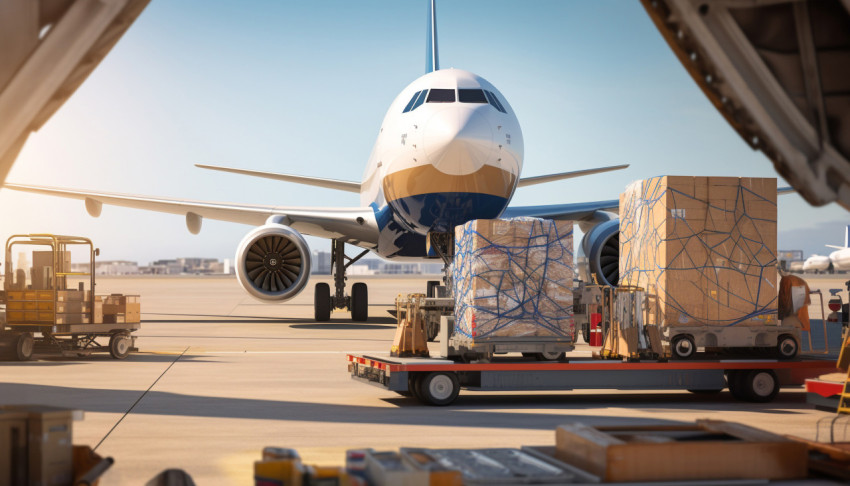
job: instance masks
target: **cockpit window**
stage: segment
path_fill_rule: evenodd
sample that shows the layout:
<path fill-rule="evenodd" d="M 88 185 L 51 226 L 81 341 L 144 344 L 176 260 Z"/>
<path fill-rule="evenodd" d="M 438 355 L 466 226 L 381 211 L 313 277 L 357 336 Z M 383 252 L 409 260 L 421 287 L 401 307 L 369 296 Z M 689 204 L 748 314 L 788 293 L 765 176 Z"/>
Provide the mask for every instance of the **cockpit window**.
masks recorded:
<path fill-rule="evenodd" d="M 416 99 L 416 101 L 415 101 L 410 109 L 410 112 L 414 110 L 421 105 L 422 105 L 425 100 L 427 93 L 428 95 L 428 90 L 423 90 Z"/>
<path fill-rule="evenodd" d="M 486 98 L 482 89 L 458 89 L 458 100 L 463 103 L 488 103 Z"/>
<path fill-rule="evenodd" d="M 485 91 L 486 94 L 489 101 L 492 106 L 502 113 L 506 113 L 505 109 L 498 99 L 493 93 L 489 91 Z"/>
<path fill-rule="evenodd" d="M 404 113 L 411 111 L 413 105 L 422 91 L 417 91 L 412 97 L 409 102 L 404 109 L 403 112 Z"/>
<path fill-rule="evenodd" d="M 427 98 L 427 102 L 430 103 L 434 102 L 439 103 L 450 103 L 455 102 L 455 89 L 431 89 L 429 94 Z"/>

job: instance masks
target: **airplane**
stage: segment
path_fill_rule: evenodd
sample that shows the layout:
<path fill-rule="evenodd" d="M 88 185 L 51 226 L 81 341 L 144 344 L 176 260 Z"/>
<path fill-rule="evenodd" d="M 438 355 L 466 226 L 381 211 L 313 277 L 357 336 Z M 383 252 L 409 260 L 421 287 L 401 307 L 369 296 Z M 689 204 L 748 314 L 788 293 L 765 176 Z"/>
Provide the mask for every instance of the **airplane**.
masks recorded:
<path fill-rule="evenodd" d="M 326 282 L 314 285 L 314 319 L 319 322 L 328 321 L 333 310 L 349 310 L 353 321 L 368 320 L 368 289 L 364 283 L 354 283 L 346 295 L 346 268 L 370 251 L 385 258 L 442 258 L 447 268 L 453 254 L 453 228 L 470 220 L 525 216 L 575 221 L 585 234 L 579 248 L 578 267 L 585 281 L 617 285 L 619 238 L 618 199 L 600 201 L 529 206 L 509 205 L 517 188 L 628 168 L 627 164 L 522 178 L 524 139 L 516 114 L 504 95 L 485 78 L 464 70 L 439 68 L 435 0 L 429 0 L 425 74 L 406 86 L 391 104 L 382 123 L 361 182 L 195 164 L 204 169 L 289 182 L 360 194 L 360 206 L 347 208 L 297 207 L 212 202 L 7 183 L 4 187 L 14 190 L 82 200 L 90 216 L 100 216 L 103 204 L 185 215 L 188 231 L 197 235 L 205 218 L 257 226 L 238 245 L 235 263 L 238 282 L 251 296 L 264 301 L 284 302 L 303 291 L 310 276 L 310 251 L 302 234 L 331 239 L 334 293 Z M 346 243 L 363 249 L 353 258 L 345 254 Z"/>
<path fill-rule="evenodd" d="M 845 241 L 844 246 L 824 245 L 830 248 L 836 249 L 836 251 L 831 252 L 829 256 L 830 261 L 833 267 L 834 271 L 846 271 L 850 270 L 850 224 L 845 229 Z"/>
<path fill-rule="evenodd" d="M 814 273 L 825 272 L 829 269 L 831 262 L 828 256 L 813 254 L 803 262 L 802 269 L 804 273 L 812 272 Z"/>

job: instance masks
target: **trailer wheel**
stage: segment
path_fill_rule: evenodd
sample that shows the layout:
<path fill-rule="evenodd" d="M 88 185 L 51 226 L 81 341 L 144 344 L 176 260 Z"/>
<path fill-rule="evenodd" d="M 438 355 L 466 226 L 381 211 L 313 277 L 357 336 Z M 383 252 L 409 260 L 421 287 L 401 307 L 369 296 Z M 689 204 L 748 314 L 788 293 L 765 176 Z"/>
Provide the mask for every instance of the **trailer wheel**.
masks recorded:
<path fill-rule="evenodd" d="M 20 335 L 16 341 L 15 350 L 17 361 L 28 361 L 32 359 L 34 347 L 34 339 L 32 333 L 27 332 Z"/>
<path fill-rule="evenodd" d="M 679 335 L 672 340 L 671 347 L 673 356 L 678 359 L 691 359 L 695 354 L 696 350 L 696 346 L 693 338 L 687 335 Z"/>
<path fill-rule="evenodd" d="M 330 320 L 331 310 L 330 288 L 328 283 L 320 282 L 315 285 L 314 298 L 314 319 L 318 322 L 326 322 Z"/>
<path fill-rule="evenodd" d="M 786 334 L 779 336 L 777 347 L 776 349 L 779 359 L 788 360 L 793 359 L 797 355 L 799 348 L 797 341 L 793 336 Z"/>
<path fill-rule="evenodd" d="M 742 387 L 740 383 L 741 379 L 742 372 L 737 370 L 728 370 L 726 373 L 727 386 L 733 398 L 743 401 L 745 398 L 741 391 Z"/>
<path fill-rule="evenodd" d="M 410 373 L 408 379 L 408 393 L 414 398 L 421 402 L 426 402 L 423 398 L 420 393 L 420 384 L 422 376 L 416 373 Z"/>
<path fill-rule="evenodd" d="M 542 352 L 534 354 L 535 359 L 539 361 L 560 361 L 565 359 L 565 352 L 547 352 Z"/>
<path fill-rule="evenodd" d="M 780 391 L 780 385 L 777 376 L 773 370 L 752 370 L 746 373 L 742 373 L 743 378 L 741 379 L 742 391 L 747 401 L 759 403 L 764 403 L 772 401 Z"/>
<path fill-rule="evenodd" d="M 113 359 L 125 359 L 130 353 L 131 343 L 131 339 L 129 334 L 125 332 L 117 332 L 110 335 L 109 346 L 109 352 Z"/>
<path fill-rule="evenodd" d="M 460 389 L 458 378 L 454 373 L 438 372 L 432 372 L 419 380 L 419 387 L 420 399 L 424 402 L 431 405 L 442 406 L 448 405 L 456 399 L 459 393 Z"/>

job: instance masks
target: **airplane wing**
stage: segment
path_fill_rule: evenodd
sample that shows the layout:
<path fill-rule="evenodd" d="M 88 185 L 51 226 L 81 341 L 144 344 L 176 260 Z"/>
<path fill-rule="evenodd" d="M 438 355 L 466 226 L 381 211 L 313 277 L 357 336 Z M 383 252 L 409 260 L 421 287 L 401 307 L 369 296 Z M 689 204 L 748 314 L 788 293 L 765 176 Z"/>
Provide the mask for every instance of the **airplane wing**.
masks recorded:
<path fill-rule="evenodd" d="M 207 165 L 199 164 L 194 164 L 198 168 L 245 175 L 283 181 L 315 186 L 350 192 L 359 193 L 361 189 L 361 184 L 357 182 L 312 177 L 259 171 Z"/>
<path fill-rule="evenodd" d="M 508 218 L 513 217 L 523 217 L 521 216 L 565 220 L 581 220 L 590 219 L 596 211 L 603 211 L 618 212 L 619 206 L 619 200 L 614 199 L 603 201 L 549 205 L 509 207 L 503 212 L 502 217 Z"/>
<path fill-rule="evenodd" d="M 844 246 L 831 245 L 827 244 L 826 247 L 839 250 L 843 250 L 849 248 Z"/>
<path fill-rule="evenodd" d="M 162 198 L 158 197 L 34 186 L 7 183 L 1 187 L 19 191 L 83 200 L 89 215 L 100 216 L 103 204 L 184 215 L 190 232 L 198 234 L 203 218 L 260 226 L 271 217 L 281 217 L 280 222 L 289 226 L 304 234 L 327 238 L 338 238 L 355 245 L 366 247 L 376 247 L 379 234 L 373 208 L 368 207 L 352 208 L 320 208 L 255 205 Z"/>

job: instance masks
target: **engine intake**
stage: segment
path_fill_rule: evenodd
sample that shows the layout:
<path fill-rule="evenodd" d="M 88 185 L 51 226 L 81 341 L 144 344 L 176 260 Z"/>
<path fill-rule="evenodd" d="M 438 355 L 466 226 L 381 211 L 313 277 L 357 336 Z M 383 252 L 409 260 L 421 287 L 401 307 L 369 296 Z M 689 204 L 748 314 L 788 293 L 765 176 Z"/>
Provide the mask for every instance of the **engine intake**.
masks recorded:
<path fill-rule="evenodd" d="M 582 280 L 602 285 L 618 286 L 619 278 L 619 219 L 613 219 L 593 226 L 584 236 L 578 248 L 577 264 Z"/>
<path fill-rule="evenodd" d="M 236 262 L 236 273 L 239 282 L 245 290 L 258 299 L 268 301 L 284 301 L 296 296 L 305 286 L 310 274 L 311 264 L 309 247 L 300 233 L 290 227 L 273 223 L 258 227 L 245 236 L 237 249 Z"/>

